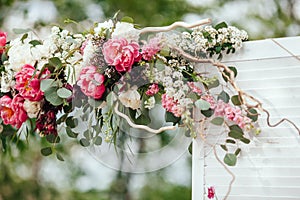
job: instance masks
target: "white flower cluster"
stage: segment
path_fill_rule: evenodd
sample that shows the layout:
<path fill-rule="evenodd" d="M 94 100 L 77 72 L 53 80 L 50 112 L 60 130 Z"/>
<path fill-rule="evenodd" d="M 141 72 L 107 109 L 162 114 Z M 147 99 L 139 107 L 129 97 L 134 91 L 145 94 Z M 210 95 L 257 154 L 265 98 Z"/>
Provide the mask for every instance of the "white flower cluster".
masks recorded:
<path fill-rule="evenodd" d="M 196 55 L 202 52 L 202 53 L 207 52 L 208 49 L 213 48 L 217 46 L 221 46 L 224 44 L 231 44 L 233 48 L 237 50 L 242 47 L 242 42 L 248 39 L 247 31 L 241 30 L 233 26 L 230 26 L 222 28 L 216 29 L 211 26 L 206 26 L 204 27 L 198 27 L 194 29 L 191 33 L 187 32 L 183 32 L 180 34 L 172 34 L 167 37 L 167 43 L 172 46 L 176 45 L 178 47 L 185 51 L 192 53 Z"/>
<path fill-rule="evenodd" d="M 154 70 L 153 75 L 154 73 L 154 82 L 161 83 L 163 86 L 167 95 L 174 98 L 174 101 L 177 101 L 180 107 L 185 108 L 186 108 L 190 107 L 193 102 L 191 99 L 186 96 L 186 95 L 190 89 L 187 84 L 183 81 L 183 77 L 182 73 L 169 66 L 165 66 L 164 70 L 160 71 L 156 68 L 152 69 Z"/>
<path fill-rule="evenodd" d="M 43 41 L 40 41 L 30 33 L 28 33 L 28 37 L 24 39 L 20 37 L 16 39 L 11 41 L 10 45 L 10 49 L 8 53 L 9 58 L 7 62 L 5 62 L 7 69 L 16 72 L 20 71 L 22 67 L 26 64 L 33 65 L 37 64 L 37 68 L 40 69 L 47 63 L 49 58 L 56 57 L 65 62 L 66 75 L 71 74 L 75 74 L 75 77 L 69 77 L 70 84 L 75 82 L 77 75 L 80 71 L 82 66 L 81 65 L 80 60 L 82 60 L 82 56 L 80 53 L 80 48 L 84 38 L 83 36 L 79 34 L 72 37 L 68 30 L 61 30 L 55 26 L 51 30 L 51 35 Z M 8 75 L 2 74 L 1 82 L 6 81 L 8 84 L 1 84 L 1 90 L 4 91 L 12 81 L 7 80 Z M 40 42 L 38 43 L 33 43 L 33 41 Z M 8 77 L 13 78 L 13 75 Z"/>

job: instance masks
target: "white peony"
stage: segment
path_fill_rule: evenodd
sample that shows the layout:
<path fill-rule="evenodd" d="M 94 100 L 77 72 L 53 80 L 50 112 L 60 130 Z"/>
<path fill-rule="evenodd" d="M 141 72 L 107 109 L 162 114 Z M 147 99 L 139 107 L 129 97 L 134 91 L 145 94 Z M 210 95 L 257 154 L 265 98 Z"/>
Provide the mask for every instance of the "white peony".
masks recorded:
<path fill-rule="evenodd" d="M 122 104 L 126 107 L 129 107 L 135 110 L 139 108 L 140 108 L 141 102 L 140 98 L 141 98 L 140 94 L 139 93 L 136 89 L 129 89 L 128 91 L 124 92 L 123 92 L 119 95 L 119 99 Z"/>
<path fill-rule="evenodd" d="M 134 41 L 138 42 L 139 38 L 139 34 L 140 34 L 139 30 L 135 29 L 133 24 L 125 22 L 117 22 L 114 32 L 112 34 L 112 38 L 114 39 L 125 38 L 129 41 Z"/>
<path fill-rule="evenodd" d="M 8 72 L 1 72 L 1 92 L 5 93 L 10 92 L 11 88 L 13 88 L 14 84 L 15 84 L 14 77 L 14 73 L 10 70 L 6 71 Z"/>
<path fill-rule="evenodd" d="M 38 114 L 41 109 L 41 102 L 35 101 L 30 101 L 26 99 L 24 102 L 23 107 L 25 111 L 26 111 L 29 118 L 36 118 Z"/>

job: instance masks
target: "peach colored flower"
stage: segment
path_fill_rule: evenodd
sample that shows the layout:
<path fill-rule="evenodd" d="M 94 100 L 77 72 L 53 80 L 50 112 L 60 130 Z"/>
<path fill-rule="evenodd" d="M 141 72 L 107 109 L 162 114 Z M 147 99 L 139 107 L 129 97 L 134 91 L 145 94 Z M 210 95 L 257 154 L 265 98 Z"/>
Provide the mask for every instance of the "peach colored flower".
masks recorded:
<path fill-rule="evenodd" d="M 105 88 L 104 83 L 105 79 L 104 75 L 100 74 L 95 66 L 87 66 L 82 69 L 77 83 L 80 87 L 82 92 L 86 95 L 95 99 L 100 99 L 105 91 Z"/>
<path fill-rule="evenodd" d="M 20 128 L 22 124 L 22 123 L 26 121 L 28 117 L 26 112 L 23 107 L 24 99 L 24 98 L 19 95 L 17 95 L 12 99 L 8 96 L 6 95 L 0 98 L 0 115 L 3 120 L 4 124 L 9 124 L 16 127 L 16 128 Z"/>
<path fill-rule="evenodd" d="M 135 42 L 133 42 L 129 43 L 126 39 L 122 38 L 118 39 L 111 39 L 104 43 L 103 48 L 103 54 L 106 62 L 110 65 L 115 66 L 116 70 L 120 72 L 125 72 L 130 71 L 134 62 L 136 62 L 140 61 L 141 57 L 139 51 L 139 44 Z"/>

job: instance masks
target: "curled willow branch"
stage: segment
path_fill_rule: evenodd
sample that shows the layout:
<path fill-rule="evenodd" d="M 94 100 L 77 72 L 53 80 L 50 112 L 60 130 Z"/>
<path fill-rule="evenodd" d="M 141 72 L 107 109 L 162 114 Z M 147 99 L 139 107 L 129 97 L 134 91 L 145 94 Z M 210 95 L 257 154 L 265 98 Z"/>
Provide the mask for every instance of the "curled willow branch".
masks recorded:
<path fill-rule="evenodd" d="M 142 34 L 152 32 L 165 32 L 173 30 L 178 27 L 181 27 L 189 29 L 192 28 L 203 25 L 211 23 L 211 19 L 207 18 L 208 19 L 204 19 L 191 24 L 183 22 L 175 22 L 172 24 L 168 26 L 160 27 L 146 27 L 140 30 L 140 34 Z"/>
<path fill-rule="evenodd" d="M 241 103 L 247 107 L 248 108 L 256 108 L 267 114 L 267 122 L 268 126 L 273 127 L 275 127 L 284 122 L 288 122 L 289 123 L 296 129 L 300 136 L 300 130 L 296 125 L 295 123 L 288 119 L 284 118 L 282 119 L 278 122 L 274 124 L 270 124 L 270 114 L 267 110 L 262 107 L 262 103 L 259 100 L 252 96 L 246 93 L 238 87 L 235 81 L 234 73 L 233 71 L 229 69 L 229 67 L 222 63 L 218 62 L 216 62 L 212 59 L 205 59 L 197 58 L 189 54 L 178 48 L 174 47 L 172 47 L 172 48 L 184 57 L 191 60 L 192 62 L 203 63 L 210 63 L 214 66 L 215 66 L 224 70 L 223 72 L 224 76 L 228 79 L 228 81 L 231 85 L 238 93 Z M 256 103 L 255 105 L 247 103 L 245 98 L 248 98 L 252 100 L 252 101 Z M 224 72 L 228 72 L 229 76 L 224 73 Z"/>
<path fill-rule="evenodd" d="M 168 130 L 172 130 L 176 129 L 176 126 L 168 126 L 162 127 L 158 129 L 153 129 L 149 127 L 144 125 L 140 125 L 133 123 L 129 117 L 123 113 L 118 110 L 118 107 L 119 105 L 117 101 L 114 108 L 114 112 L 119 116 L 126 120 L 129 125 L 133 128 L 140 129 L 156 134 L 158 134 L 164 131 Z"/>
<path fill-rule="evenodd" d="M 286 118 L 282 118 L 281 120 L 274 124 L 271 124 L 270 119 L 270 114 L 267 110 L 263 109 L 262 108 L 263 112 L 265 112 L 267 115 L 267 122 L 268 126 L 273 127 L 275 127 L 279 125 L 284 122 L 287 122 L 290 123 L 298 132 L 300 136 L 300 131 L 299 127 L 297 127 L 295 123 L 290 120 Z"/>

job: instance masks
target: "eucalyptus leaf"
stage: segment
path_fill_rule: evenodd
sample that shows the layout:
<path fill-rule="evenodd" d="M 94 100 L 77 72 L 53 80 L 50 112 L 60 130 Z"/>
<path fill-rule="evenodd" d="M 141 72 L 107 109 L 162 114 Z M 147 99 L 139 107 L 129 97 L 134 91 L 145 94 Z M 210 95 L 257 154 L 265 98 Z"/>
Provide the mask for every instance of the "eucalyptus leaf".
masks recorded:
<path fill-rule="evenodd" d="M 227 153 L 224 158 L 224 163 L 228 165 L 229 166 L 235 166 L 237 161 L 237 159 L 236 155 L 231 153 Z"/>
<path fill-rule="evenodd" d="M 224 123 L 224 118 L 220 117 L 217 117 L 211 120 L 211 122 L 212 124 L 220 126 L 221 125 Z"/>
<path fill-rule="evenodd" d="M 241 151 L 241 149 L 239 148 L 237 149 L 236 150 L 234 154 L 237 156 L 238 156 Z"/>
<path fill-rule="evenodd" d="M 58 153 L 56 153 L 56 156 L 58 160 L 63 161 L 64 161 L 64 158 Z"/>
<path fill-rule="evenodd" d="M 15 34 L 23 34 L 31 31 L 31 29 L 24 29 L 18 28 L 14 28 L 13 31 Z"/>
<path fill-rule="evenodd" d="M 222 102 L 228 103 L 230 99 L 230 96 L 228 95 L 229 94 L 224 91 L 223 91 L 218 95 L 217 99 L 220 100 L 224 101 Z"/>
<path fill-rule="evenodd" d="M 46 140 L 50 143 L 59 143 L 60 141 L 60 137 L 53 134 L 48 134 L 50 135 L 46 135 Z"/>
<path fill-rule="evenodd" d="M 67 116 L 66 123 L 67 127 L 74 128 L 78 125 L 78 120 L 77 119 L 72 117 L 72 116 L 68 117 Z"/>
<path fill-rule="evenodd" d="M 231 139 L 226 139 L 226 143 L 236 144 L 235 143 L 237 142 L 235 140 Z"/>
<path fill-rule="evenodd" d="M 248 110 L 249 114 L 248 112 L 247 117 L 248 117 L 254 122 L 256 122 L 258 119 L 258 114 L 256 110 L 257 109 L 252 108 Z"/>
<path fill-rule="evenodd" d="M 238 106 L 242 104 L 241 99 L 240 101 L 240 96 L 239 95 L 235 95 L 231 97 L 231 100 L 234 105 Z"/>
<path fill-rule="evenodd" d="M 237 125 L 235 124 L 228 127 L 230 128 L 228 129 L 233 130 L 243 133 L 243 130 Z"/>
<path fill-rule="evenodd" d="M 90 145 L 90 142 L 85 138 L 81 138 L 79 142 L 80 142 L 80 144 L 84 147 L 86 147 Z"/>
<path fill-rule="evenodd" d="M 201 110 L 205 110 L 204 111 L 209 109 L 211 105 L 210 104 L 210 103 L 202 99 L 198 99 L 195 103 L 195 106 Z"/>
<path fill-rule="evenodd" d="M 73 132 L 71 128 L 70 127 L 66 127 L 66 132 L 69 137 L 73 138 L 77 138 L 78 134 L 78 133 Z"/>
<path fill-rule="evenodd" d="M 41 79 L 40 87 L 41 91 L 45 92 L 47 90 L 52 87 L 56 87 L 58 85 L 56 84 L 54 79 L 43 79 L 42 81 Z"/>
<path fill-rule="evenodd" d="M 57 88 L 55 87 L 50 87 L 52 88 L 48 88 L 44 93 L 46 100 L 51 103 L 51 104 L 55 106 L 59 106 L 59 105 L 63 104 L 63 99 L 58 96 L 57 93 Z"/>
<path fill-rule="evenodd" d="M 228 136 L 229 136 L 235 139 L 242 139 L 243 137 L 243 133 L 235 130 L 231 130 L 228 134 Z"/>
<path fill-rule="evenodd" d="M 243 137 L 243 138 L 240 139 L 243 143 L 248 144 L 251 142 L 248 138 Z"/>
<path fill-rule="evenodd" d="M 52 148 L 50 147 L 46 147 L 41 149 L 41 154 L 44 156 L 48 156 L 52 154 Z"/>
<path fill-rule="evenodd" d="M 230 66 L 228 67 L 230 71 L 231 70 L 234 74 L 234 77 L 236 77 L 238 73 L 236 68 L 234 66 Z M 230 73 L 229 72 L 224 70 L 223 72 L 226 76 L 222 75 L 223 78 L 226 83 L 228 80 L 227 76 L 226 78 L 227 75 L 230 79 Z"/>
<path fill-rule="evenodd" d="M 50 65 L 55 67 L 56 69 L 60 69 L 62 67 L 62 63 L 60 59 L 57 57 L 53 57 L 48 60 Z"/>
<path fill-rule="evenodd" d="M 40 42 L 42 41 L 36 40 L 31 40 L 33 41 L 28 42 L 35 47 L 35 46 L 43 44 Z"/>
<path fill-rule="evenodd" d="M 72 96 L 72 91 L 69 90 L 63 87 L 64 88 L 59 88 L 57 91 L 57 93 L 58 97 L 63 98 L 68 98 Z"/>
<path fill-rule="evenodd" d="M 223 144 L 219 146 L 221 146 L 221 147 L 224 151 L 228 151 L 228 149 L 226 145 Z"/>
<path fill-rule="evenodd" d="M 201 113 L 206 117 L 210 117 L 214 114 L 214 110 L 210 109 L 206 110 L 201 110 Z"/>
<path fill-rule="evenodd" d="M 97 135 L 94 139 L 94 144 L 97 145 L 101 145 L 102 143 L 102 137 L 98 136 Z"/>

